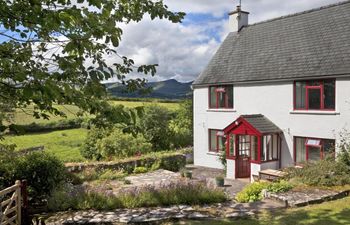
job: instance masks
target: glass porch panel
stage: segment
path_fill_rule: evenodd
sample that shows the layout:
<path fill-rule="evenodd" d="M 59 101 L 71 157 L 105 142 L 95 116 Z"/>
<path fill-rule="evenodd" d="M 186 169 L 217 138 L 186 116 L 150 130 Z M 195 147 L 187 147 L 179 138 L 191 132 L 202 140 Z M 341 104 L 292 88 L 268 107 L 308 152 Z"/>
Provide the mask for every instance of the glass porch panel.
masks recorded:
<path fill-rule="evenodd" d="M 232 134 L 230 134 L 229 150 L 229 156 L 235 156 L 235 152 L 236 146 L 235 147 L 236 143 L 235 141 L 236 139 L 236 135 Z"/>
<path fill-rule="evenodd" d="M 309 146 L 308 149 L 308 161 L 317 161 L 321 160 L 321 147 L 313 147 Z"/>
<path fill-rule="evenodd" d="M 251 159 L 254 161 L 258 161 L 258 151 L 259 153 L 258 149 L 259 151 L 258 146 L 258 137 L 256 136 L 251 136 Z"/>
<path fill-rule="evenodd" d="M 321 89 L 308 89 L 308 94 L 309 98 L 308 96 L 309 104 L 309 109 L 321 109 Z"/>
<path fill-rule="evenodd" d="M 250 135 L 239 135 L 239 148 L 238 150 L 239 156 L 245 157 L 249 157 L 250 155 Z"/>

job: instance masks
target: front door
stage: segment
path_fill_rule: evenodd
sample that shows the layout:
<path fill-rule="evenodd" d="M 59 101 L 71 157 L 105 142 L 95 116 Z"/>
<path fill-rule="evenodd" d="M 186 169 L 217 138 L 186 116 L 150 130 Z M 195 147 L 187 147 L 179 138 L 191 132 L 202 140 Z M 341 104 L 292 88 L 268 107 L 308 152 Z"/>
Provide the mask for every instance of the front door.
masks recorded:
<path fill-rule="evenodd" d="M 238 135 L 238 139 L 237 141 L 238 146 L 237 150 L 236 167 L 237 178 L 246 178 L 250 177 L 250 158 L 251 140 L 250 135 Z"/>

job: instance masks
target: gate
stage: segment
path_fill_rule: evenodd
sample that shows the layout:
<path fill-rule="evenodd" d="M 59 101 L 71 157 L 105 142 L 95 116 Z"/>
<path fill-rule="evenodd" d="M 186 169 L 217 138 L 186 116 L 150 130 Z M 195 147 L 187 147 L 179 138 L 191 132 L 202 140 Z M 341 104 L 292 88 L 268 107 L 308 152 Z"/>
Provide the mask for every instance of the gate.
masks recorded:
<path fill-rule="evenodd" d="M 26 182 L 16 181 L 14 185 L 5 189 L 1 191 L 0 192 L 0 225 L 20 225 L 22 224 L 22 206 L 24 206 L 23 208 L 26 208 L 26 203 L 27 199 L 26 192 Z"/>

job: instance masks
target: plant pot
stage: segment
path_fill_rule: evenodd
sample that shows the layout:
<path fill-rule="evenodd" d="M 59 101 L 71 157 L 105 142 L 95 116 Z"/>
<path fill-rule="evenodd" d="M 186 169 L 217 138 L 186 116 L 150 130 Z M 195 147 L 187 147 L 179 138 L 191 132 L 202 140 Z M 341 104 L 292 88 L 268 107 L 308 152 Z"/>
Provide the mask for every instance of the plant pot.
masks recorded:
<path fill-rule="evenodd" d="M 223 187 L 224 185 L 224 178 L 222 177 L 218 177 L 214 180 L 216 180 L 216 185 L 219 187 Z"/>

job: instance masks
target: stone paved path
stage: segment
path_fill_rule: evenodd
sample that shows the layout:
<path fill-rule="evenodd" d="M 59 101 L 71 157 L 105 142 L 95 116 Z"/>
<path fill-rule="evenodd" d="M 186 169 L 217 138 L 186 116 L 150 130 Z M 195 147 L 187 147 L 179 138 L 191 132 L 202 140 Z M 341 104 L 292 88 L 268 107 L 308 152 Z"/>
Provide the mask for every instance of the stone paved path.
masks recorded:
<path fill-rule="evenodd" d="M 216 204 L 208 206 L 203 206 L 199 207 L 181 205 L 177 206 L 161 208 L 150 208 L 128 209 L 122 209 L 109 212 L 101 212 L 90 210 L 91 211 L 68 212 L 59 213 L 54 216 L 48 218 L 45 222 L 46 225 L 86 224 L 92 225 L 113 224 L 125 224 L 152 222 L 176 219 L 200 219 L 223 218 L 230 218 L 232 219 L 251 216 L 264 209 L 269 210 L 273 210 L 283 208 L 283 204 L 268 200 L 255 203 L 240 204 L 232 202 L 221 204 Z"/>
<path fill-rule="evenodd" d="M 173 182 L 181 178 L 180 174 L 165 170 L 160 169 L 156 171 L 137 175 L 129 176 L 125 179 L 131 181 L 131 186 L 135 186 L 139 187 L 141 186 L 150 185 L 154 186 L 163 185 L 170 182 Z"/>

